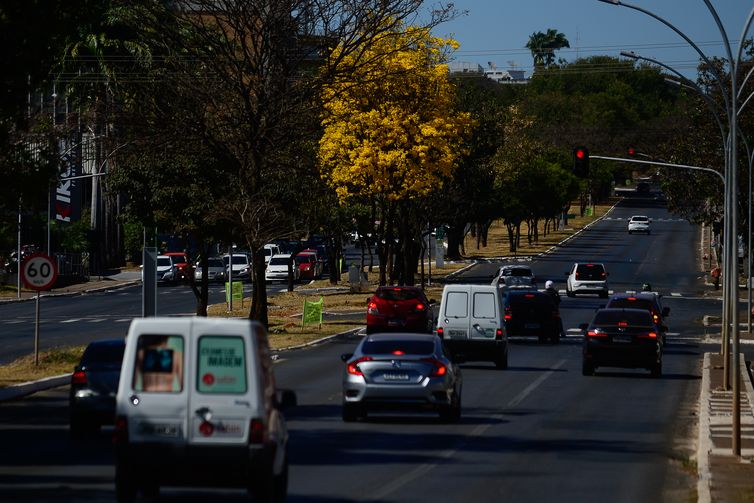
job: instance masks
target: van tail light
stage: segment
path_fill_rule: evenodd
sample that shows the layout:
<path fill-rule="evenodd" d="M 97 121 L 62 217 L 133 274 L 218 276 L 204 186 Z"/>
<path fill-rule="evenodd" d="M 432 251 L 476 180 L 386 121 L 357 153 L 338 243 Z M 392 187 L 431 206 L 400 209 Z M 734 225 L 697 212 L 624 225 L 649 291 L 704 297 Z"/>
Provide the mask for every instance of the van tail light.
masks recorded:
<path fill-rule="evenodd" d="M 655 332 L 649 332 L 646 334 L 641 335 L 637 336 L 640 338 L 655 339 L 657 338 L 657 333 Z"/>
<path fill-rule="evenodd" d="M 418 311 L 423 311 L 427 308 L 426 307 L 423 303 L 417 303 L 415 306 L 415 310 Z"/>
<path fill-rule="evenodd" d="M 88 382 L 86 374 L 84 371 L 77 371 L 73 373 L 71 383 L 75 385 L 86 385 Z"/>
<path fill-rule="evenodd" d="M 129 439 L 128 432 L 128 422 L 127 417 L 122 415 L 116 417 L 114 425 L 113 444 L 118 445 L 122 445 L 128 443 Z"/>
<path fill-rule="evenodd" d="M 599 330 L 591 330 L 587 332 L 587 336 L 590 337 L 607 337 L 606 333 Z"/>
<path fill-rule="evenodd" d="M 379 314 L 378 306 L 376 302 L 374 301 L 370 301 L 367 306 L 368 308 L 367 310 L 368 314 L 373 314 L 371 315 Z"/>
<path fill-rule="evenodd" d="M 444 333 L 444 328 L 440 326 L 441 327 L 437 327 L 437 335 L 441 338 L 443 337 Z"/>
<path fill-rule="evenodd" d="M 249 433 L 249 444 L 262 444 L 265 440 L 265 427 L 263 423 L 260 419 L 254 419 L 250 420 Z"/>
<path fill-rule="evenodd" d="M 434 365 L 434 368 L 430 374 L 430 376 L 434 377 L 445 376 L 447 373 L 447 367 L 441 362 L 433 358 L 422 359 L 423 363 L 424 362 L 430 363 Z"/>
<path fill-rule="evenodd" d="M 373 358 L 369 356 L 364 356 L 352 362 L 347 365 L 347 372 L 352 375 L 363 376 L 363 372 L 359 369 L 358 365 L 363 362 L 373 360 Z"/>
<path fill-rule="evenodd" d="M 503 336 L 503 332 L 502 328 L 498 328 L 497 330 L 496 328 L 496 334 L 495 339 L 498 340 L 502 340 Z"/>

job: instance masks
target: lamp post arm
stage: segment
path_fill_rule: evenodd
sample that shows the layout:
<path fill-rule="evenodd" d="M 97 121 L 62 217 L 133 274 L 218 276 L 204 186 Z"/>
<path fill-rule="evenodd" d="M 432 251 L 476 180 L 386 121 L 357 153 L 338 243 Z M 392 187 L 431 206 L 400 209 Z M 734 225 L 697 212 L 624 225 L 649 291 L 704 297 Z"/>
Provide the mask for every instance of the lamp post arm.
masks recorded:
<path fill-rule="evenodd" d="M 738 98 L 742 97 L 741 96 L 741 93 L 745 87 L 748 80 L 754 72 L 754 66 L 752 66 L 752 67 L 748 72 L 741 83 L 737 94 Z"/>
<path fill-rule="evenodd" d="M 721 34 L 725 47 L 728 58 L 731 68 L 731 73 L 737 69 L 734 65 L 735 61 L 733 58 L 731 49 L 730 42 L 725 29 L 715 9 L 711 4 L 710 0 L 704 0 L 704 2 L 710 12 L 716 23 Z M 744 31 L 744 35 L 748 26 L 747 22 L 747 27 L 745 27 Z"/>
<path fill-rule="evenodd" d="M 736 60 L 738 62 L 741 58 L 744 45 L 745 38 L 748 31 L 754 21 L 754 7 L 750 12 L 748 16 L 747 20 L 744 26 L 739 42 L 738 52 Z M 745 85 L 746 81 L 752 73 L 753 68 L 749 72 L 741 85 L 741 89 Z"/>
<path fill-rule="evenodd" d="M 695 170 L 702 171 L 714 174 L 720 177 L 721 181 L 725 184 L 725 178 L 723 174 L 716 170 L 711 168 L 688 165 L 654 161 L 646 161 L 634 159 L 603 156 L 590 154 L 590 158 L 609 160 L 633 163 L 653 165 L 665 167 L 671 167 Z"/>

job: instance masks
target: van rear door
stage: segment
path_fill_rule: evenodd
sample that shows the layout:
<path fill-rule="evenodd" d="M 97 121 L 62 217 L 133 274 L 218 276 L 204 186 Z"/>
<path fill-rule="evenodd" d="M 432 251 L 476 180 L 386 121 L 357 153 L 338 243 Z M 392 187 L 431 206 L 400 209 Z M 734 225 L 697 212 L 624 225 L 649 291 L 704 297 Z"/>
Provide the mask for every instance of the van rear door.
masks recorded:
<path fill-rule="evenodd" d="M 189 381 L 193 387 L 188 406 L 189 444 L 194 445 L 247 445 L 249 432 L 252 419 L 259 418 L 259 376 L 253 372 L 256 348 L 252 340 L 250 322 L 240 320 L 236 323 L 230 323 L 226 320 L 197 320 L 193 327 L 192 340 L 194 357 L 189 375 Z"/>
<path fill-rule="evenodd" d="M 123 407 L 127 410 L 129 439 L 134 443 L 169 444 L 175 446 L 185 445 L 187 428 L 185 419 L 187 406 L 186 349 L 190 327 L 190 320 L 173 319 L 169 321 L 144 319 L 133 322 L 128 337 L 136 342 L 127 345 L 119 387 L 119 415 Z"/>
<path fill-rule="evenodd" d="M 438 318 L 438 326 L 443 327 L 445 337 L 450 340 L 467 340 L 469 337 L 469 301 L 470 293 L 468 287 L 460 285 L 456 286 L 445 286 L 443 302 L 441 304 L 441 311 Z"/>
<path fill-rule="evenodd" d="M 486 287 L 484 288 L 473 288 L 471 292 L 471 297 L 470 328 L 469 333 L 471 339 L 491 340 L 495 339 L 497 329 L 501 327 L 500 297 L 499 292 L 495 291 L 495 287 Z"/>

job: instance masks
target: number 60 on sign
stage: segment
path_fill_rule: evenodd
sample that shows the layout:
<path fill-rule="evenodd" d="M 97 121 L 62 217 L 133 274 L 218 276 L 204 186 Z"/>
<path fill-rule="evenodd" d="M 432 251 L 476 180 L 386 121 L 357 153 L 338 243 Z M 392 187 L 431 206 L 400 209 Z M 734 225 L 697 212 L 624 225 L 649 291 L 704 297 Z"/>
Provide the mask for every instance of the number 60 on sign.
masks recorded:
<path fill-rule="evenodd" d="M 34 290 L 48 290 L 53 286 L 58 274 L 56 264 L 49 256 L 43 253 L 36 253 L 26 258 L 21 269 L 23 281 L 28 288 Z"/>

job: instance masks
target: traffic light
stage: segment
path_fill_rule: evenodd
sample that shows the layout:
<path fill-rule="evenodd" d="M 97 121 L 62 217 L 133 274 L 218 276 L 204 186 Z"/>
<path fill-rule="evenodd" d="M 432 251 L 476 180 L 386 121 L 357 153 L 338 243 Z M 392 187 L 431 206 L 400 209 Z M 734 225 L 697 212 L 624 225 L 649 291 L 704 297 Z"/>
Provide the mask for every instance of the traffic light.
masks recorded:
<path fill-rule="evenodd" d="M 627 152 L 629 157 L 635 157 L 637 153 L 637 150 L 633 147 L 629 147 Z"/>
<path fill-rule="evenodd" d="M 589 153 L 587 147 L 579 146 L 574 148 L 573 152 L 574 162 L 574 174 L 581 178 L 588 178 L 589 174 Z"/>

